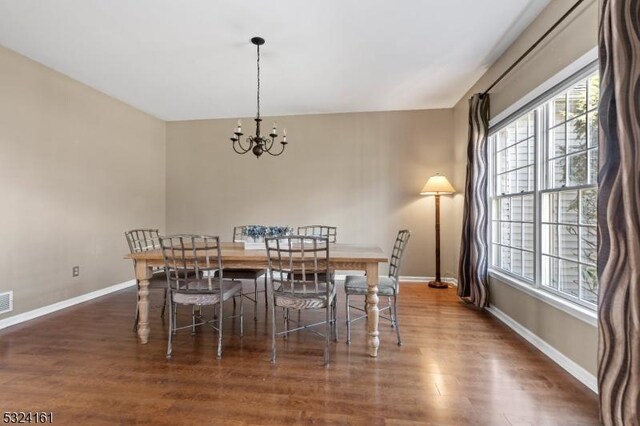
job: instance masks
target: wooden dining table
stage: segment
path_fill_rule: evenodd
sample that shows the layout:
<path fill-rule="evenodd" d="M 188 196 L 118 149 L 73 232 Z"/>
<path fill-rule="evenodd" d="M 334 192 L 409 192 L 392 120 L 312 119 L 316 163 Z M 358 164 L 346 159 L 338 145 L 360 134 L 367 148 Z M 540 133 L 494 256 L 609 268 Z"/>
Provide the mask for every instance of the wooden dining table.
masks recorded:
<path fill-rule="evenodd" d="M 368 352 L 371 357 L 376 357 L 379 346 L 378 320 L 379 322 L 378 295 L 379 263 L 387 263 L 387 258 L 379 247 L 368 245 L 344 244 L 330 244 L 329 259 L 330 267 L 334 270 L 352 271 L 356 270 L 366 272 L 368 291 L 366 298 L 367 322 L 367 336 Z M 141 344 L 148 343 L 151 328 L 149 322 L 149 280 L 152 276 L 153 268 L 164 267 L 162 251 L 159 249 L 129 254 L 124 257 L 135 261 L 135 274 L 138 285 L 138 308 L 139 312 L 138 337 Z M 265 269 L 269 266 L 266 250 L 260 249 L 245 249 L 243 243 L 230 243 L 222 242 L 221 247 L 222 264 L 224 268 L 238 268 Z"/>

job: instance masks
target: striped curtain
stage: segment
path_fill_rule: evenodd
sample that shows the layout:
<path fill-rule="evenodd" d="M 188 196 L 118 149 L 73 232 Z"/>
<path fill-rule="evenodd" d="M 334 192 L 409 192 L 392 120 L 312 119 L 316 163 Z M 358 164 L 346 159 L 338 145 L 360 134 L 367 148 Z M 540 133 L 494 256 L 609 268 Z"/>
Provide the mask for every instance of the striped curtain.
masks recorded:
<path fill-rule="evenodd" d="M 458 282 L 458 296 L 480 308 L 488 307 L 488 288 L 487 279 L 488 259 L 487 226 L 488 219 L 487 192 L 487 177 L 488 173 L 487 152 L 487 143 L 489 116 L 489 94 L 475 94 L 469 101 L 469 130 L 467 154 L 467 166 L 462 236 Z"/>
<path fill-rule="evenodd" d="M 602 422 L 606 425 L 638 425 L 640 421 L 640 126 L 640 0 L 601 0 L 599 42 L 601 83 L 599 152 L 600 158 L 598 213 L 599 249 L 598 254 L 599 284 L 599 329 L 598 380 Z"/>

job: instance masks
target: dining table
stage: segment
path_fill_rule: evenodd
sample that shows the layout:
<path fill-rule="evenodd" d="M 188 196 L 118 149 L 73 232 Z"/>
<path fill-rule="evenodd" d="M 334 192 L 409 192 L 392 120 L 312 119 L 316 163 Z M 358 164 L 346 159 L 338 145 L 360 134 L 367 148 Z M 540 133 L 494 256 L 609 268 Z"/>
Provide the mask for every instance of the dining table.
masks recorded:
<path fill-rule="evenodd" d="M 378 300 L 379 264 L 388 262 L 384 253 L 378 246 L 336 243 L 329 246 L 329 265 L 332 270 L 345 271 L 362 271 L 366 273 L 368 288 L 366 299 L 367 323 L 367 339 L 368 353 L 372 358 L 377 356 L 379 345 L 379 333 L 378 329 L 379 315 Z M 127 254 L 125 258 L 134 260 L 135 265 L 135 275 L 138 286 L 138 308 L 139 312 L 138 333 L 138 339 L 141 344 L 148 343 L 151 329 L 149 321 L 149 281 L 153 274 L 153 270 L 164 267 L 164 261 L 161 249 L 157 249 Z M 223 268 L 267 269 L 269 265 L 266 249 L 247 249 L 243 243 L 222 242 L 220 245 Z"/>

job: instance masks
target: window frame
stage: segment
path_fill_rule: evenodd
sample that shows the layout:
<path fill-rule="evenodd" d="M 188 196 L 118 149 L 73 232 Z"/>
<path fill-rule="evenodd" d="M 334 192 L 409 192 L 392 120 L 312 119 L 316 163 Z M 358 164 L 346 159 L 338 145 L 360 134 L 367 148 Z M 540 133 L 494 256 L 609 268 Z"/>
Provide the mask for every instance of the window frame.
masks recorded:
<path fill-rule="evenodd" d="M 553 98 L 596 73 L 599 65 L 595 59 L 559 82 L 551 86 L 538 96 L 526 103 L 518 102 L 520 105 L 507 114 L 502 113 L 499 121 L 490 123 L 487 140 L 488 144 L 488 186 L 487 190 L 488 222 L 489 274 L 517 288 L 523 288 L 528 293 L 534 293 L 538 298 L 549 301 L 552 305 L 579 312 L 574 315 L 582 319 L 588 318 L 590 323 L 596 315 L 597 304 L 580 299 L 582 292 L 582 279 L 579 277 L 579 292 L 577 297 L 547 285 L 543 285 L 543 198 L 544 194 L 575 190 L 580 198 L 580 191 L 587 188 L 598 188 L 597 182 L 579 185 L 554 188 L 546 188 L 550 173 L 548 153 L 551 141 L 550 134 L 552 130 L 550 115 L 552 111 L 551 104 Z M 494 202 L 503 198 L 531 194 L 530 190 L 525 193 L 497 194 L 498 162 L 498 132 L 532 111 L 535 117 L 534 154 L 533 210 L 534 266 L 533 279 L 526 278 L 501 268 L 501 262 L 494 266 L 494 214 L 498 214 L 496 223 L 501 223 L 501 211 L 494 212 Z M 576 152 L 585 153 L 587 161 L 587 182 L 589 182 L 589 151 L 594 147 L 589 145 L 589 134 L 587 130 L 585 136 L 585 149 Z M 587 103 L 584 114 L 587 129 L 589 123 L 589 97 L 587 88 Z M 579 234 L 581 227 L 581 208 L 579 207 L 576 227 Z M 580 275 L 582 262 L 579 251 L 575 263 Z M 502 248 L 501 229 L 497 234 L 497 247 Z M 565 117 L 564 125 L 582 114 L 571 118 Z M 565 129 L 565 148 L 568 144 L 568 133 Z M 565 165 L 565 178 L 569 172 L 568 161 Z M 564 159 L 572 155 L 565 151 Z"/>
<path fill-rule="evenodd" d="M 490 173 L 488 181 L 488 212 L 489 222 L 488 227 L 490 258 L 492 260 L 494 244 L 500 248 L 516 249 L 525 252 L 533 253 L 534 264 L 532 280 L 501 268 L 498 268 L 500 272 L 508 275 L 517 280 L 523 280 L 529 285 L 534 284 L 538 278 L 537 263 L 537 241 L 536 234 L 537 206 L 536 195 L 538 191 L 537 185 L 538 163 L 537 141 L 540 122 L 538 110 L 529 110 L 493 130 L 491 128 L 488 137 L 490 154 L 488 161 Z M 493 234 L 493 210 L 494 200 L 501 201 L 508 198 L 512 200 L 516 197 L 522 198 L 531 195 L 533 200 L 533 220 L 529 222 L 524 220 L 524 209 L 521 210 L 521 219 L 517 221 L 510 219 L 508 223 L 518 223 L 522 226 L 531 223 L 533 227 L 533 250 L 524 249 L 524 233 L 521 231 L 521 248 L 502 244 L 502 229 L 498 229 L 498 243 L 493 243 L 492 238 Z M 499 173 L 498 168 L 497 154 L 530 139 L 534 141 L 533 190 L 502 194 L 493 193 L 497 183 L 493 178 L 532 166 L 531 164 L 516 167 Z M 533 111 L 534 121 L 534 135 L 518 141 L 516 136 L 516 141 L 511 145 L 507 145 L 499 150 L 493 148 L 491 138 L 501 130 Z M 500 212 L 498 222 L 503 223 Z M 489 267 L 493 267 L 490 260 Z M 517 163 L 517 150 L 516 152 L 516 165 Z M 521 260 L 521 266 L 525 263 Z"/>

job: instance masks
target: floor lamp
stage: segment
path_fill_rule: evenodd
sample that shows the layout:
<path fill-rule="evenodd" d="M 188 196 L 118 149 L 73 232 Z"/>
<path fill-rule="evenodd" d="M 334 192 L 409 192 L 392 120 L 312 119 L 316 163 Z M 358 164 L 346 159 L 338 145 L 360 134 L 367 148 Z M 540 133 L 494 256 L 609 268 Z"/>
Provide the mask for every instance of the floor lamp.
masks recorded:
<path fill-rule="evenodd" d="M 436 249 L 436 271 L 435 280 L 428 283 L 429 287 L 438 288 L 448 288 L 447 284 L 441 281 L 440 262 L 440 195 L 446 195 L 455 193 L 455 190 L 446 177 L 442 176 L 439 173 L 434 176 L 430 177 L 420 193 L 422 195 L 435 195 L 435 227 Z"/>

